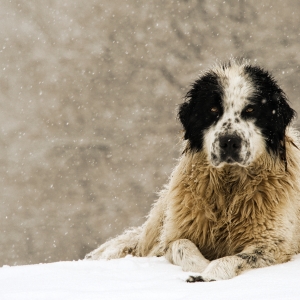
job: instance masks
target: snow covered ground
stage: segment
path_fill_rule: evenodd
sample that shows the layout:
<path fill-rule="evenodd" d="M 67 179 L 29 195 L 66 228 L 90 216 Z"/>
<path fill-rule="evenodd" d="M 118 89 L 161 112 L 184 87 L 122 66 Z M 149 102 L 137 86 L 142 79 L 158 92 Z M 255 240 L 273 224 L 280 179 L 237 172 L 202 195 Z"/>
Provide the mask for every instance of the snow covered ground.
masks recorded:
<path fill-rule="evenodd" d="M 136 299 L 143 300 L 152 299 L 156 300 L 177 299 L 231 299 L 300 299 L 300 255 L 296 255 L 291 262 L 266 268 L 248 271 L 231 280 L 205 283 L 186 283 L 185 280 L 190 273 L 183 272 L 180 268 L 169 263 L 163 258 L 138 258 L 129 256 L 122 259 L 107 261 L 79 261 L 11 267 L 5 266 L 0 269 L 0 299 L 27 300 L 68 299 L 73 300 L 82 299 L 93 300 Z"/>

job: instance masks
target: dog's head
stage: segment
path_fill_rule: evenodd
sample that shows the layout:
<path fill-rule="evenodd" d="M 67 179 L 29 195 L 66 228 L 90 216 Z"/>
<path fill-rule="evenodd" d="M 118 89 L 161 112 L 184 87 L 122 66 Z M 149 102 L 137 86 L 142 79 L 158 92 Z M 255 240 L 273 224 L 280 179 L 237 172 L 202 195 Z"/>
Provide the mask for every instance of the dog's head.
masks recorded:
<path fill-rule="evenodd" d="M 250 65 L 245 62 L 238 63 L 234 61 L 229 62 L 215 67 L 204 74 L 193 84 L 191 90 L 187 93 L 185 102 L 179 106 L 179 118 L 183 125 L 185 132 L 184 138 L 188 140 L 188 146 L 191 151 L 205 151 L 211 164 L 219 168 L 226 164 L 237 164 L 246 167 L 265 151 L 273 155 L 278 156 L 285 161 L 285 130 L 295 115 L 295 111 L 288 105 L 286 96 L 271 75 L 260 67 Z"/>

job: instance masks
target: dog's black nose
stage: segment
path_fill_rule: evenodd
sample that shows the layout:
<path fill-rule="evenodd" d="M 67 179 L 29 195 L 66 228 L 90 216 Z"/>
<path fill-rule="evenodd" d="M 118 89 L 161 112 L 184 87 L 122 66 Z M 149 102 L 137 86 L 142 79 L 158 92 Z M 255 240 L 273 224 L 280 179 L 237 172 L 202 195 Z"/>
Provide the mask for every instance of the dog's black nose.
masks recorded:
<path fill-rule="evenodd" d="M 235 161 L 237 161 L 239 157 L 239 153 L 241 148 L 242 140 L 239 136 L 235 135 L 224 135 L 219 138 L 219 143 L 221 150 L 221 156 L 222 160 L 227 160 L 231 158 L 232 159 Z"/>
<path fill-rule="evenodd" d="M 226 151 L 235 151 L 240 149 L 241 147 L 241 141 L 242 141 L 240 137 L 236 135 L 227 135 L 225 136 L 221 136 L 219 140 L 221 149 L 225 150 Z"/>

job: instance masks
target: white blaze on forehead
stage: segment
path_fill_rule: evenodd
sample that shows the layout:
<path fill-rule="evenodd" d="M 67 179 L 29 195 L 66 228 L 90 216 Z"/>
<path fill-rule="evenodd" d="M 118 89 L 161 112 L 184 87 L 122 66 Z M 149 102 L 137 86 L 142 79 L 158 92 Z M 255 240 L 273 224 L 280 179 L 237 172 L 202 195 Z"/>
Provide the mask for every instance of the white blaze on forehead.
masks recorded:
<path fill-rule="evenodd" d="M 215 72 L 218 76 L 220 85 L 221 85 L 224 93 L 223 98 L 223 103 L 224 113 L 235 112 L 241 112 L 242 110 L 249 102 L 248 98 L 252 94 L 254 90 L 253 86 L 250 81 L 247 77 L 244 72 L 244 65 L 234 65 L 229 68 L 224 68 L 226 69 L 220 68 L 216 69 Z"/>

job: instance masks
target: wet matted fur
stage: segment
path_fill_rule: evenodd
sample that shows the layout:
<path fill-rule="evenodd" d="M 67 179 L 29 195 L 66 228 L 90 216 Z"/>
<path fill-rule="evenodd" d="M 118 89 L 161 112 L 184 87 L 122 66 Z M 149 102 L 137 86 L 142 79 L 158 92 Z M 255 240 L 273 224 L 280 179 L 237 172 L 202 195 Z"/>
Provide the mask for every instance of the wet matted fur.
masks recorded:
<path fill-rule="evenodd" d="M 89 259 L 109 259 L 123 257 L 128 254 L 139 256 L 164 256 L 171 262 L 181 266 L 184 271 L 200 272 L 199 276 L 190 276 L 188 281 L 212 281 L 232 278 L 244 270 L 272 265 L 288 261 L 300 249 L 300 157 L 298 133 L 290 127 L 290 123 L 295 113 L 289 106 L 285 95 L 271 75 L 263 69 L 249 64 L 245 61 L 237 62 L 232 60 L 227 63 L 218 65 L 201 75 L 188 92 L 184 103 L 180 105 L 178 115 L 184 129 L 184 151 L 170 178 L 169 182 L 152 208 L 146 221 L 142 226 L 130 229 L 121 235 L 105 243 L 85 257 Z"/>

